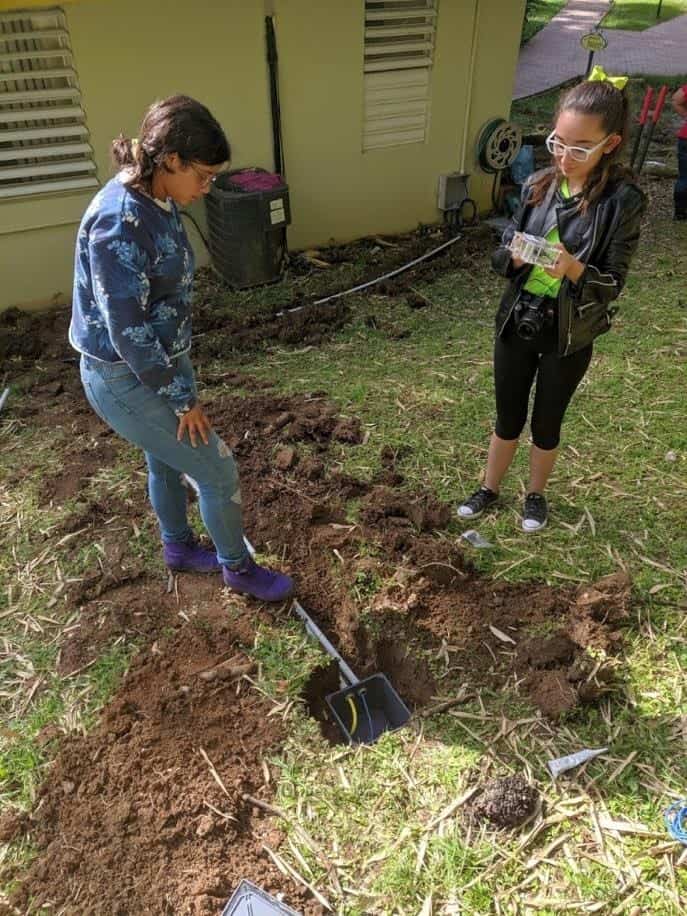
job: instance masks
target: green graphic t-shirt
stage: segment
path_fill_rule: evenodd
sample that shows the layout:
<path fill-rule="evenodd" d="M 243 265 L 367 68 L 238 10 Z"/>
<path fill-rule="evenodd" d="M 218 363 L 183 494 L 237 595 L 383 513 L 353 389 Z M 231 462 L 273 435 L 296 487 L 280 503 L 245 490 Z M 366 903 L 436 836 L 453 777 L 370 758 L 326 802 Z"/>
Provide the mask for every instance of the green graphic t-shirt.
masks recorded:
<path fill-rule="evenodd" d="M 561 284 L 561 280 L 552 277 L 541 267 L 534 265 L 531 270 L 527 280 L 524 286 L 525 290 L 535 295 L 546 296 L 553 298 L 557 297 Z M 547 242 L 555 244 L 559 243 L 560 239 L 557 224 L 545 235 Z M 564 178 L 560 186 L 560 191 L 563 197 L 567 199 L 571 197 L 568 185 L 567 179 Z"/>

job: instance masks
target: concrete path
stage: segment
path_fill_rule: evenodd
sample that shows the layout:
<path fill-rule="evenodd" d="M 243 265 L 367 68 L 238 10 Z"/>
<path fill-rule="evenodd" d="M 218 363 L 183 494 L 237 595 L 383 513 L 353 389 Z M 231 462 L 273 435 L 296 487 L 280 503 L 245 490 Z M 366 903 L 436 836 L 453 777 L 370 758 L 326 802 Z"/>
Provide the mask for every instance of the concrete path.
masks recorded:
<path fill-rule="evenodd" d="M 580 37 L 593 29 L 610 7 L 608 0 L 570 0 L 562 10 L 522 48 L 517 67 L 513 98 L 519 98 L 545 91 L 567 80 L 585 74 L 589 54 L 580 45 Z M 602 65 L 607 72 L 624 74 L 643 73 L 669 77 L 674 75 L 687 73 L 687 13 L 640 32 L 610 29 L 603 30 L 609 46 L 594 56 L 594 63 Z"/>

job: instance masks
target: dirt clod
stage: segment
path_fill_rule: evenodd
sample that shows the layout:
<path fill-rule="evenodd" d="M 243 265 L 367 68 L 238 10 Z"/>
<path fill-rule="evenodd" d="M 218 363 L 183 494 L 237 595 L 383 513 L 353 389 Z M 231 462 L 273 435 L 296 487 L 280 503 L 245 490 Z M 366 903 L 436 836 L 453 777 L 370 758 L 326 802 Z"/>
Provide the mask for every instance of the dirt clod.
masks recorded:
<path fill-rule="evenodd" d="M 519 775 L 490 780 L 484 785 L 476 798 L 466 810 L 467 817 L 474 822 L 479 823 L 486 820 L 493 826 L 501 828 L 513 828 L 519 826 L 533 814 L 536 809 L 539 797 L 538 791 Z"/>
<path fill-rule="evenodd" d="M 332 432 L 332 438 L 340 442 L 353 445 L 361 443 L 363 438 L 360 421 L 356 418 L 346 418 L 338 421 Z"/>
<path fill-rule="evenodd" d="M 275 457 L 274 464 L 279 470 L 286 471 L 292 469 L 298 463 L 299 457 L 295 448 L 291 447 L 287 447 L 278 451 Z"/>
<path fill-rule="evenodd" d="M 374 488 L 364 500 L 361 509 L 361 518 L 369 525 L 383 525 L 397 527 L 413 527 L 420 531 L 429 531 L 446 527 L 451 518 L 451 510 L 449 505 L 441 503 L 429 494 L 410 496 L 402 495 L 384 486 L 379 486 Z"/>

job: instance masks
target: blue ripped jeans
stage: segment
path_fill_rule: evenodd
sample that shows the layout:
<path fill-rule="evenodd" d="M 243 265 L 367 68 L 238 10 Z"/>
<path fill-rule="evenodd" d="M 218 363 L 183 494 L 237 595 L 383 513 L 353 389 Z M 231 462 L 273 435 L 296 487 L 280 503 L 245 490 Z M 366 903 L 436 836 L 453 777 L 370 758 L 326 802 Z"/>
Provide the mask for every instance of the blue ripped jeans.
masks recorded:
<path fill-rule="evenodd" d="M 215 545 L 219 562 L 234 568 L 242 563 L 248 553 L 244 543 L 240 492 L 237 468 L 230 450 L 214 431 L 210 433 L 208 446 L 201 441 L 195 449 L 191 445 L 187 434 L 181 442 L 177 441 L 178 419 L 169 405 L 159 396 L 142 384 L 126 364 L 110 364 L 81 355 L 81 377 L 88 401 L 99 416 L 120 436 L 143 449 L 148 467 L 148 487 L 150 500 L 158 518 L 163 543 L 185 542 L 192 534 L 187 518 L 187 490 L 180 480 L 182 472 L 194 480 L 198 488 L 200 513 L 206 528 Z M 191 379 L 195 393 L 192 365 L 187 355 L 178 358 L 180 371 Z"/>

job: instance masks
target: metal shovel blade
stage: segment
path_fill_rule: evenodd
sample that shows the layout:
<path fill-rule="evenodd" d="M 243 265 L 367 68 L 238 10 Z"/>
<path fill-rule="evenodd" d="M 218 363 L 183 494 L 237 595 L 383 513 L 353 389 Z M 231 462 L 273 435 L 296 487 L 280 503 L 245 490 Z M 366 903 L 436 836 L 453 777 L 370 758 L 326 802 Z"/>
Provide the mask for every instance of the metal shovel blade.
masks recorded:
<path fill-rule="evenodd" d="M 223 911 L 221 916 L 302 916 L 300 914 L 279 901 L 248 880 L 243 878 Z"/>
<path fill-rule="evenodd" d="M 352 744 L 372 744 L 385 732 L 394 730 L 404 725 L 410 719 L 410 712 L 385 675 L 377 673 L 355 683 L 326 697 L 327 704 L 344 737 Z"/>

